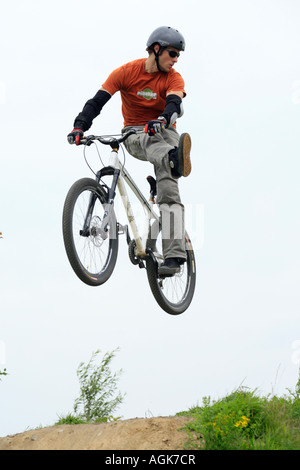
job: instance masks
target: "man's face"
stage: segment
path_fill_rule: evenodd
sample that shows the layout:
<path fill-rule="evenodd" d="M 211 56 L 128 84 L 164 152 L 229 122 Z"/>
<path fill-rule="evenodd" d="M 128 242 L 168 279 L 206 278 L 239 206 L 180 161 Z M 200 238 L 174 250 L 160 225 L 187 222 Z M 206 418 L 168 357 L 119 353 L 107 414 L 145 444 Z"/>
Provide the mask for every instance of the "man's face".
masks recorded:
<path fill-rule="evenodd" d="M 162 51 L 159 57 L 159 65 L 161 70 L 165 72 L 169 72 L 176 63 L 177 63 L 179 54 L 179 50 L 174 48 L 175 47 L 168 46 L 167 48 Z M 175 56 L 173 57 L 170 56 Z"/>

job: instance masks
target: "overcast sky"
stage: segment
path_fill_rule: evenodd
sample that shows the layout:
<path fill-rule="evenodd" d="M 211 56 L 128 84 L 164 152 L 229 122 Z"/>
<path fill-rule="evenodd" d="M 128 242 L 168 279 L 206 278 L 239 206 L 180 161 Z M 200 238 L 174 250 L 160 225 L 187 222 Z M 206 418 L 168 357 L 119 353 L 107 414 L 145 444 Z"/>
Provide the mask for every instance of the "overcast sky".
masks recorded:
<path fill-rule="evenodd" d="M 1 135 L 0 182 L 0 268 L 1 309 L 0 324 L 0 370 L 6 368 L 9 375 L 0 382 L 0 436 L 54 423 L 58 416 L 70 412 L 79 389 L 76 370 L 81 361 L 87 362 L 95 350 L 110 351 L 121 348 L 112 364 L 112 370 L 124 369 L 118 388 L 128 395 L 116 415 L 128 418 L 174 414 L 201 402 L 204 396 L 220 398 L 242 384 L 265 394 L 283 394 L 297 383 L 300 360 L 300 252 L 299 248 L 300 92 L 300 5 L 298 0 L 167 0 L 148 3 L 94 0 L 49 2 L 16 0 L 2 5 L 0 21 L 0 131 Z M 64 199 L 71 184 L 79 178 L 92 175 L 84 163 L 82 149 L 67 144 L 66 137 L 85 102 L 95 94 L 112 70 L 124 63 L 145 56 L 146 42 L 152 30 L 161 25 L 170 25 L 180 30 L 186 39 L 186 51 L 182 53 L 176 68 L 185 78 L 187 96 L 184 101 L 185 114 L 178 123 L 178 132 L 190 132 L 193 143 L 191 176 L 180 181 L 181 195 L 190 215 L 187 228 L 193 238 L 197 264 L 197 288 L 192 306 L 182 315 L 173 317 L 161 310 L 153 298 L 144 272 L 129 262 L 125 240 L 121 238 L 120 253 L 115 272 L 106 284 L 97 288 L 88 287 L 76 277 L 67 261 L 62 238 L 61 221 Z M 118 93 L 110 101 L 94 123 L 90 133 L 118 133 L 123 124 Z M 126 160 L 130 172 L 143 188 L 152 165 L 137 161 L 127 155 Z"/>

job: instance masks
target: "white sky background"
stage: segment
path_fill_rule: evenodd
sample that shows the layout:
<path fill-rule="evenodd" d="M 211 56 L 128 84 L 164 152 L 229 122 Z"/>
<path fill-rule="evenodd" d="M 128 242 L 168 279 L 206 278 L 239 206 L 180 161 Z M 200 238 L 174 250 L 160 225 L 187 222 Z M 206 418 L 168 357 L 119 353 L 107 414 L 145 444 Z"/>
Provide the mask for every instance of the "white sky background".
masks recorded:
<path fill-rule="evenodd" d="M 0 130 L 1 134 L 0 183 L 0 229 L 5 237 L 0 242 L 0 286 L 1 292 L 0 341 L 0 371 L 5 367 L 10 375 L 0 382 L 0 436 L 54 423 L 59 415 L 71 412 L 78 393 L 77 368 L 81 361 L 87 362 L 98 347 L 104 352 L 120 347 L 111 369 L 124 369 L 118 388 L 128 394 L 117 414 L 126 418 L 167 415 L 189 408 L 208 395 L 218 399 L 242 384 L 266 393 L 282 394 L 297 383 L 300 353 L 299 309 L 300 303 L 299 199 L 300 59 L 299 0 L 221 0 L 201 1 L 154 0 L 149 4 L 133 1 L 53 1 L 48 3 L 33 1 L 6 2 L 1 8 L 0 27 Z M 121 238 L 119 259 L 113 277 L 103 286 L 93 289 L 80 282 L 69 266 L 64 250 L 61 227 L 62 208 L 67 191 L 75 179 L 91 175 L 83 160 L 82 149 L 67 145 L 66 135 L 72 128 L 74 118 L 87 100 L 92 97 L 113 69 L 126 62 L 146 56 L 145 44 L 152 30 L 161 25 L 175 26 L 184 34 L 187 46 L 176 67 L 186 81 L 185 114 L 178 123 L 178 132 L 190 132 L 193 142 L 193 172 L 188 178 L 180 181 L 182 199 L 194 215 L 187 228 L 194 238 L 198 271 L 197 289 L 192 306 L 183 315 L 172 317 L 161 310 L 152 296 L 145 273 L 129 262 L 125 240 Z M 120 96 L 115 95 L 91 127 L 91 133 L 112 133 L 121 130 Z M 144 188 L 151 165 L 127 157 L 128 169 Z M 204 207 L 204 227 L 200 222 Z"/>

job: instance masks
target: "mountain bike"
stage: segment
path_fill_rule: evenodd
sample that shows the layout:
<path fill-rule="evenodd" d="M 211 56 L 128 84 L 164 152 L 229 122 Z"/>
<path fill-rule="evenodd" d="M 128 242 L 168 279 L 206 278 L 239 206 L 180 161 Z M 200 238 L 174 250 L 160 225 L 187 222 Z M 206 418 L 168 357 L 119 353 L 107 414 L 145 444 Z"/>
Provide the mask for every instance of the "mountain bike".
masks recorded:
<path fill-rule="evenodd" d="M 84 144 L 84 154 L 86 162 L 94 174 L 95 178 L 82 178 L 75 182 L 71 187 L 66 197 L 63 210 L 63 236 L 66 253 L 72 268 L 80 280 L 91 286 L 98 286 L 106 282 L 113 273 L 117 260 L 119 244 L 119 235 L 124 234 L 127 241 L 129 259 L 133 264 L 145 269 L 151 290 L 159 306 L 168 313 L 174 315 L 181 314 L 189 307 L 194 294 L 196 278 L 196 263 L 191 241 L 186 231 L 185 234 L 187 261 L 181 265 L 180 272 L 170 277 L 159 275 L 158 268 L 163 261 L 161 228 L 160 217 L 155 205 L 156 189 L 156 180 L 151 176 L 147 177 L 150 187 L 150 197 L 147 201 L 119 158 L 120 145 L 131 135 L 139 131 L 131 129 L 120 136 L 97 136 L 91 135 L 83 138 L 79 143 Z M 97 142 L 111 147 L 108 165 L 104 165 L 98 150 L 98 154 L 103 167 L 95 173 L 88 163 L 85 154 L 85 149 L 94 143 L 98 147 Z M 129 199 L 125 183 L 129 186 L 144 210 L 144 227 L 143 232 L 137 225 L 133 207 Z M 118 189 L 128 220 L 128 225 L 123 225 L 117 221 L 114 204 L 116 193 Z"/>

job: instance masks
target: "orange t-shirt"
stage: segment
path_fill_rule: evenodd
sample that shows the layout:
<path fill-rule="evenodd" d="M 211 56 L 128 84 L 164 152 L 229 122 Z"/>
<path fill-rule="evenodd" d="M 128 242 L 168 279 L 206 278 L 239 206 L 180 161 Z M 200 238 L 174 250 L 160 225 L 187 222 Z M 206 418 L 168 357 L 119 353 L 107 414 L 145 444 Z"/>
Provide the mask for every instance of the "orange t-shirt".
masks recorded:
<path fill-rule="evenodd" d="M 146 58 L 133 61 L 118 68 L 112 72 L 102 86 L 106 90 L 112 95 L 117 91 L 121 91 L 122 111 L 124 119 L 124 126 L 144 125 L 149 121 L 157 118 L 165 109 L 167 93 L 171 91 L 179 91 L 185 94 L 184 85 L 184 81 L 180 74 L 173 69 L 166 73 L 163 72 L 149 73 L 145 71 L 145 64 Z"/>

